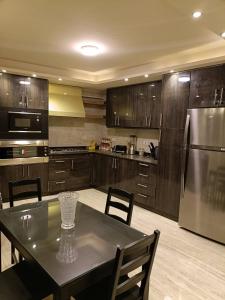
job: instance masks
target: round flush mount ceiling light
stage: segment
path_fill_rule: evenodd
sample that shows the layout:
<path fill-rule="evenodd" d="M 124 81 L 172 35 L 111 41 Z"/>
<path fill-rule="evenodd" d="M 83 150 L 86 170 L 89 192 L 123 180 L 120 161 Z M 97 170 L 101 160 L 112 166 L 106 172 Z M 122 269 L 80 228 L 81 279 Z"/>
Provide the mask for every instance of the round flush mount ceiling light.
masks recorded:
<path fill-rule="evenodd" d="M 100 48 L 96 45 L 86 44 L 88 45 L 85 45 L 81 46 L 80 50 L 83 55 L 86 56 L 98 56 L 96 55 L 100 54 Z"/>
<path fill-rule="evenodd" d="M 192 15 L 194 19 L 197 19 L 201 17 L 202 16 L 202 12 L 200 11 L 194 11 Z"/>

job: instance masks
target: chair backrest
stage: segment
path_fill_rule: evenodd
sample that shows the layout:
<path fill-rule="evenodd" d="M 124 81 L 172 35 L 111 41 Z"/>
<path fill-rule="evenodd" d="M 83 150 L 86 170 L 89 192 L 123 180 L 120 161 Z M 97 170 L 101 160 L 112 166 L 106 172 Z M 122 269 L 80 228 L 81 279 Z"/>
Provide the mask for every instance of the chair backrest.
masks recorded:
<path fill-rule="evenodd" d="M 109 187 L 105 210 L 105 214 L 106 214 L 128 225 L 130 225 L 133 211 L 133 207 L 134 195 L 123 190 Z M 126 213 L 126 219 L 123 219 L 123 218 L 109 212 L 111 206 L 118 209 Z M 120 202 L 111 200 L 112 195 L 113 196 L 118 196 L 119 198 L 126 199 L 128 204 L 129 205 L 124 204 Z"/>
<path fill-rule="evenodd" d="M 138 291 L 137 300 L 142 300 L 148 298 L 145 298 L 148 292 L 149 282 L 151 272 L 154 260 L 156 250 L 160 234 L 159 230 L 155 230 L 153 234 L 145 237 L 139 241 L 131 244 L 122 249 L 117 247 L 117 250 L 113 278 L 111 300 L 116 300 L 118 295 L 120 299 L 123 299 L 123 294 L 127 295 L 133 289 L 137 287 L 137 283 L 141 283 Z M 134 271 L 141 267 L 141 271 L 137 272 L 133 275 L 128 276 L 129 273 Z"/>
<path fill-rule="evenodd" d="M 10 207 L 13 207 L 14 205 L 14 201 L 17 200 L 21 200 L 21 199 L 37 197 L 39 202 L 40 201 L 42 200 L 41 181 L 40 178 L 35 178 L 37 179 L 23 180 L 19 181 L 9 182 L 8 187 L 9 185 L 9 195 Z M 16 193 L 14 189 L 19 188 L 21 190 L 22 188 L 26 189 L 29 185 L 30 187 L 29 191 L 20 191 Z"/>

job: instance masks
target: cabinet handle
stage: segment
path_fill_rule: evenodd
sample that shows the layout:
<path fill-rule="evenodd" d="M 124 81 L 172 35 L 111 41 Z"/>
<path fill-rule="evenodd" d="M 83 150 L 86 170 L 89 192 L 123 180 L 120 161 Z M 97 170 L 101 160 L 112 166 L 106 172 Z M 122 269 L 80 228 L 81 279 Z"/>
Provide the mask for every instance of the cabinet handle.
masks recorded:
<path fill-rule="evenodd" d="M 49 193 L 50 189 L 50 182 L 48 180 L 48 187 L 47 188 Z"/>
<path fill-rule="evenodd" d="M 58 163 L 65 163 L 65 161 L 61 160 L 59 160 L 54 162 Z"/>
<path fill-rule="evenodd" d="M 145 124 L 147 128 L 148 125 L 148 119 L 146 115 L 145 120 Z"/>
<path fill-rule="evenodd" d="M 112 158 L 112 170 L 114 167 L 114 158 Z"/>
<path fill-rule="evenodd" d="M 214 103 L 215 105 L 220 104 L 220 102 L 221 96 L 218 102 L 218 98 L 217 100 L 220 90 L 221 89 L 215 89 L 214 94 Z"/>
<path fill-rule="evenodd" d="M 24 96 L 25 98 L 26 109 L 27 107 L 28 109 L 29 104 L 28 100 L 28 96 Z"/>
<path fill-rule="evenodd" d="M 149 167 L 149 165 L 148 164 L 140 163 L 138 164 L 141 166 Z"/>
<path fill-rule="evenodd" d="M 117 159 L 115 157 L 115 169 L 117 169 Z"/>
<path fill-rule="evenodd" d="M 27 168 L 28 178 L 30 175 L 30 169 L 28 164 Z"/>
<path fill-rule="evenodd" d="M 137 175 L 144 177 L 149 177 L 149 175 L 144 174 L 140 173 Z"/>
<path fill-rule="evenodd" d="M 119 127 L 120 123 L 120 117 L 118 115 L 117 119 L 118 117 L 118 123 L 117 123 Z"/>
<path fill-rule="evenodd" d="M 62 184 L 65 184 L 65 181 L 59 181 L 54 183 L 57 185 Z"/>
<path fill-rule="evenodd" d="M 144 198 L 147 198 L 147 196 L 143 194 L 138 193 L 137 195 Z"/>
<path fill-rule="evenodd" d="M 161 138 L 162 130 L 160 128 L 159 133 L 159 145 L 161 142 Z"/>
<path fill-rule="evenodd" d="M 25 177 L 25 173 L 24 164 L 22 167 L 22 177 Z"/>
<path fill-rule="evenodd" d="M 74 160 L 72 158 L 71 165 L 72 170 L 74 170 Z"/>
<path fill-rule="evenodd" d="M 65 173 L 65 171 L 55 171 L 56 174 Z"/>
<path fill-rule="evenodd" d="M 149 122 L 149 127 L 151 127 L 151 125 L 152 115 L 150 113 Z"/>
<path fill-rule="evenodd" d="M 138 183 L 137 185 L 141 187 L 146 188 L 149 186 Z"/>
<path fill-rule="evenodd" d="M 224 88 L 221 89 L 220 100 L 219 105 L 222 105 L 223 101 L 223 96 Z"/>

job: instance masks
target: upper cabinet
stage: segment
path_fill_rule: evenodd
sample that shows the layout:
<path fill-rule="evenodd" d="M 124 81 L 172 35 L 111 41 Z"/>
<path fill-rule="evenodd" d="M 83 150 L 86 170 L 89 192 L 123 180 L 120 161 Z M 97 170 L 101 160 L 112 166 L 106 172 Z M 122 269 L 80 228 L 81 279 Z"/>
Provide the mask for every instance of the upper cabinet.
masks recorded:
<path fill-rule="evenodd" d="M 191 71 L 191 75 L 190 94 L 189 104 L 191 108 L 208 107 L 212 107 L 225 106 L 225 68 L 224 64 L 219 66 L 216 66 L 198 69 Z"/>
<path fill-rule="evenodd" d="M 24 76 L 8 74 L 3 72 L 0 76 L 0 107 L 9 107 L 20 108 L 27 109 L 25 108 L 34 109 L 39 109 L 48 110 L 48 80 L 36 78 L 32 78 Z"/>
<path fill-rule="evenodd" d="M 160 128 L 160 118 L 161 96 L 161 81 L 157 81 L 153 82 L 129 86 L 109 89 L 107 91 L 106 123 L 108 127 L 140 128 Z"/>

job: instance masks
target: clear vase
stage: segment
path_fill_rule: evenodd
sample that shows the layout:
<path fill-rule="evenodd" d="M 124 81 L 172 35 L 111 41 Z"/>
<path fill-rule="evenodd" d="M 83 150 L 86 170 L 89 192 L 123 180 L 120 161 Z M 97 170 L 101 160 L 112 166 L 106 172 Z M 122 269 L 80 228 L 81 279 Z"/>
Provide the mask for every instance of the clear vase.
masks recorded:
<path fill-rule="evenodd" d="M 79 198 L 79 194 L 76 192 L 62 192 L 64 193 L 60 193 L 58 197 L 60 203 L 61 217 L 62 222 L 61 227 L 64 229 L 70 229 L 74 227 L 75 225 L 75 215 L 77 203 Z"/>

